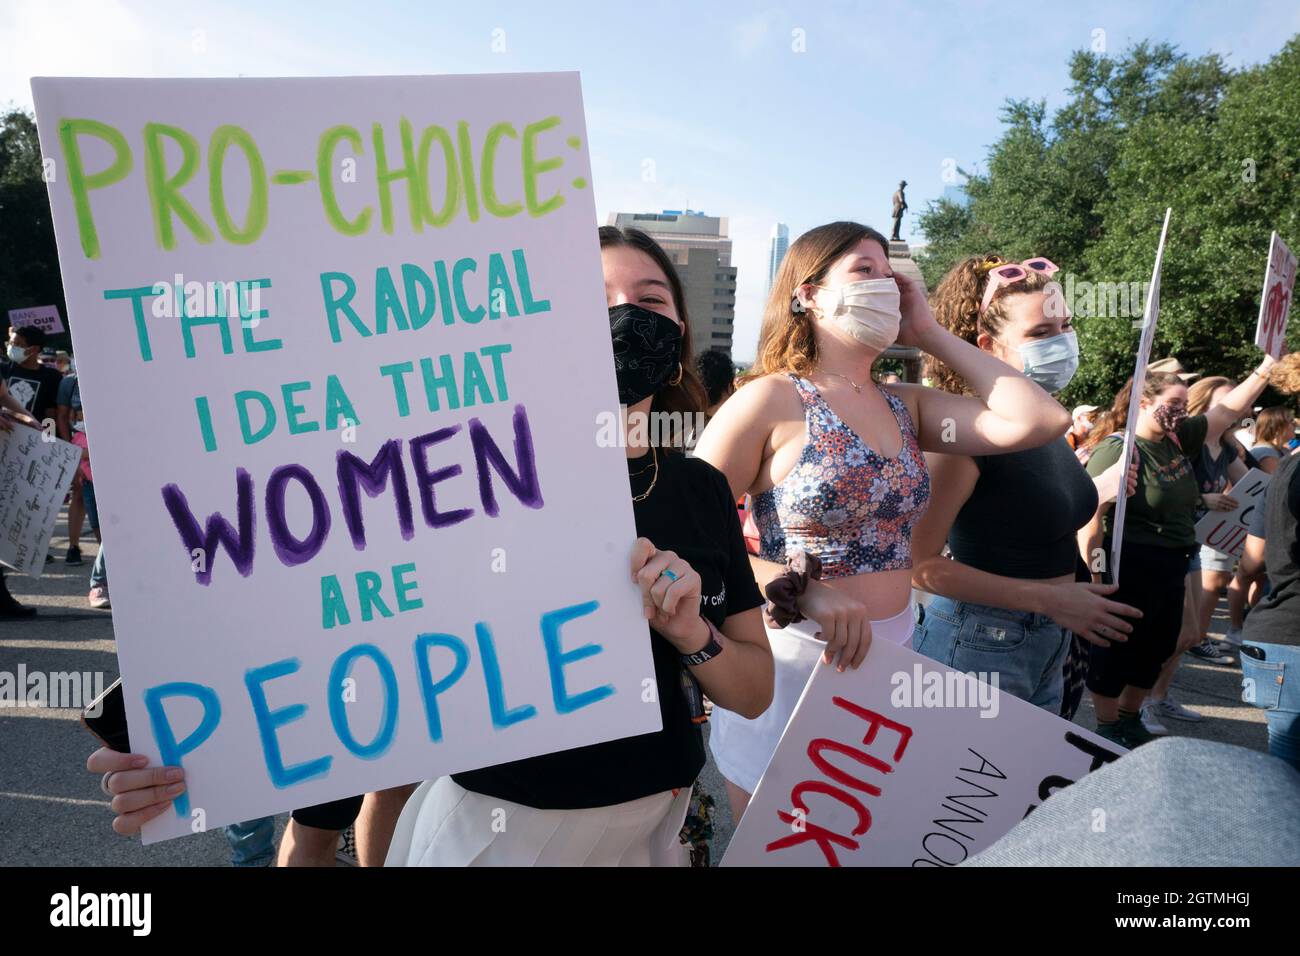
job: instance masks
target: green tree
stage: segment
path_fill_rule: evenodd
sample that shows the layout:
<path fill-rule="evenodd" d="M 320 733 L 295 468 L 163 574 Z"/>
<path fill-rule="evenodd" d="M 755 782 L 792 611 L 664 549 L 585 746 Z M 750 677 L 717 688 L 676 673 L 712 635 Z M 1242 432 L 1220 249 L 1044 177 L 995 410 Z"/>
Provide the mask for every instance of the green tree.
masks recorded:
<path fill-rule="evenodd" d="M 0 115 L 0 325 L 8 327 L 7 310 L 38 305 L 56 304 L 66 321 L 67 314 L 59 268 L 49 199 L 42 171 L 42 161 L 34 117 L 25 111 L 12 109 Z M 51 343 L 67 348 L 69 339 L 66 333 Z"/>
<path fill-rule="evenodd" d="M 1140 43 L 1116 58 L 1080 51 L 1071 57 L 1069 99 L 1049 120 L 1043 101 L 1011 100 L 1002 109 L 1003 133 L 987 156 L 987 173 L 967 176 L 968 208 L 944 201 L 932 203 L 920 219 L 930 243 L 919 263 L 931 287 L 961 255 L 994 252 L 1013 257 L 1046 254 L 1075 282 L 1114 283 L 1148 282 L 1165 207 L 1173 209 L 1163 271 L 1156 355 L 1176 354 L 1185 366 L 1209 374 L 1244 375 L 1259 356 L 1252 342 L 1271 230 L 1300 244 L 1300 170 L 1294 144 L 1300 141 L 1300 40 L 1297 36 L 1267 63 L 1233 72 L 1215 54 L 1190 59 L 1169 45 Z M 1115 315 L 1074 300 L 1082 354 L 1080 373 L 1062 398 L 1067 403 L 1108 401 L 1132 372 L 1140 313 Z"/>

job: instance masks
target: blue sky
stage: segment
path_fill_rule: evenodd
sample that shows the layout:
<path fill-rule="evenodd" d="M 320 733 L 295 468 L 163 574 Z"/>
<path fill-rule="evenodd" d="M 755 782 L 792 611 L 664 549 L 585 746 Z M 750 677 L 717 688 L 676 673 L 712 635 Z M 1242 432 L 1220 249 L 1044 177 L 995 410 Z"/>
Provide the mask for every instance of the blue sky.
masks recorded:
<path fill-rule="evenodd" d="M 901 177 L 909 182 L 904 238 L 920 239 L 913 217 L 946 186 L 945 168 L 977 168 L 999 132 L 998 109 L 1007 97 L 1045 97 L 1051 106 L 1062 102 L 1070 52 L 1102 42 L 1113 53 L 1143 38 L 1173 42 L 1193 55 L 1216 50 L 1236 67 L 1269 58 L 1300 28 L 1300 5 L 1291 0 L 1245 2 L 963 3 L 811 2 L 781 5 L 717 2 L 579 3 L 296 2 L 166 2 L 122 0 L 6 0 L 0 4 L 0 104 L 30 105 L 31 75 L 180 76 L 383 74 L 579 70 L 582 74 L 598 213 L 688 207 L 730 218 L 739 275 L 735 356 L 752 358 L 765 284 L 767 237 L 775 220 L 787 222 L 792 237 L 821 222 L 848 217 L 887 229 L 890 195 Z"/>

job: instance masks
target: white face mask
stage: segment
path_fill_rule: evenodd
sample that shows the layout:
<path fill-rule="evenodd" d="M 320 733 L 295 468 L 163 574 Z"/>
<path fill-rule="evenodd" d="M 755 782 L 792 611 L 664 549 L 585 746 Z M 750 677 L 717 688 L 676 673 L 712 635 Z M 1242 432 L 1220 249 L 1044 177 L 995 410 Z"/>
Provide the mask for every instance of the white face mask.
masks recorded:
<path fill-rule="evenodd" d="M 836 303 L 823 313 L 839 328 L 870 349 L 881 353 L 898 339 L 901 319 L 899 289 L 893 278 L 881 278 L 848 283 L 836 290 L 825 290 L 837 296 Z"/>
<path fill-rule="evenodd" d="M 27 348 L 18 346 L 11 343 L 8 347 L 8 356 L 11 361 L 16 364 L 21 364 L 27 359 Z"/>

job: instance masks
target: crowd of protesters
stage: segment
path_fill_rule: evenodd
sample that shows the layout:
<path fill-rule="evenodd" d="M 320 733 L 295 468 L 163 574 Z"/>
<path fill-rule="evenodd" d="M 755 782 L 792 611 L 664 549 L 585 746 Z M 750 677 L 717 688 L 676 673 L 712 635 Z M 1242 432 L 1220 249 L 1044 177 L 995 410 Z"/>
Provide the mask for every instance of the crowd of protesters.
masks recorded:
<path fill-rule="evenodd" d="M 1169 694 L 1181 659 L 1242 666 L 1246 699 L 1267 711 L 1270 753 L 1300 769 L 1300 542 L 1300 488 L 1294 408 L 1255 408 L 1267 385 L 1283 396 L 1300 393 L 1300 358 L 1263 358 L 1244 381 L 1187 372 L 1173 358 L 1151 364 L 1130 424 L 1131 381 L 1108 401 L 1067 410 L 1053 396 L 1068 387 L 1080 361 L 1078 341 L 1047 257 L 970 256 L 955 265 L 929 296 L 891 267 L 886 237 L 856 222 L 835 222 L 812 229 L 792 244 L 771 287 L 754 365 L 741 379 L 725 353 L 693 354 L 682 284 L 667 254 L 643 232 L 603 227 L 600 240 L 620 402 L 625 412 L 695 412 L 707 416 L 692 451 L 628 441 L 628 479 L 638 537 L 627 558 L 646 608 L 664 729 L 656 733 L 523 760 L 295 811 L 277 851 L 272 817 L 227 827 L 235 865 L 329 865 L 344 830 L 354 829 L 362 865 L 682 864 L 701 849 L 690 828 L 708 815 L 696 783 L 706 758 L 700 717 L 711 704 L 709 746 L 738 819 L 745 809 L 814 667 L 861 667 L 874 639 L 897 642 L 1056 714 L 1072 718 L 1087 687 L 1101 736 L 1130 749 L 1168 732 L 1166 721 L 1204 719 Z M 0 403 L 28 426 L 53 421 L 60 436 L 87 448 L 76 377 L 42 365 L 39 329 L 12 329 Z M 134 834 L 184 790 L 184 771 L 104 748 L 87 762 L 112 800 L 115 830 Z M 1208 512 L 1235 510 L 1234 485 L 1254 466 L 1272 477 L 1240 560 L 1197 543 L 1196 522 Z M 99 536 L 93 477 L 87 451 L 69 509 L 68 564 L 80 564 L 83 521 Z M 879 361 L 894 344 L 925 353 L 925 382 L 903 382 Z M 1110 581 L 1115 505 L 1127 499 L 1119 581 Z M 1225 644 L 1209 638 L 1210 616 L 1226 591 L 1232 625 Z M 91 580 L 91 605 L 109 606 L 101 545 Z M 0 613 L 14 618 L 31 612 L 9 596 L 0 577 Z M 483 827 L 484 813 L 504 807 L 508 826 Z M 1137 435 L 1128 473 L 1122 474 L 1125 433 Z"/>
<path fill-rule="evenodd" d="M 0 362 L 0 429 L 10 430 L 15 422 L 41 429 L 47 434 L 80 446 L 83 459 L 74 476 L 68 499 L 68 547 L 62 563 L 71 568 L 85 564 L 80 544 L 87 519 L 97 543 L 101 537 L 78 379 L 70 353 L 48 347 L 46 330 L 35 326 L 9 327 L 4 358 Z M 95 609 L 111 608 L 103 546 L 97 547 L 89 582 L 88 604 Z M 0 565 L 0 620 L 20 620 L 35 616 L 37 609 L 19 602 L 8 589 L 4 568 Z M 46 554 L 46 564 L 56 561 L 54 555 Z"/>

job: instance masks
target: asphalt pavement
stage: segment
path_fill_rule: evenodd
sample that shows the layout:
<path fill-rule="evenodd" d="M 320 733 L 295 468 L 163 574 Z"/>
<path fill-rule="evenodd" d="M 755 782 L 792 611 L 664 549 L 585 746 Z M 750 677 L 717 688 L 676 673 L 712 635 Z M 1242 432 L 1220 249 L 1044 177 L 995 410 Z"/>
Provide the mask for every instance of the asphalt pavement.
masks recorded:
<path fill-rule="evenodd" d="M 99 778 L 85 771 L 85 760 L 98 744 L 80 724 L 78 708 L 0 706 L 0 866 L 225 866 L 230 858 L 226 841 L 219 830 L 147 846 L 111 831 L 108 800 L 99 788 Z M 62 561 L 67 547 L 66 525 L 61 521 L 50 548 L 55 557 L 39 579 L 13 574 L 6 577 L 11 591 L 24 603 L 39 608 L 36 618 L 0 621 L 0 674 L 73 673 L 89 675 L 84 684 L 108 686 L 118 677 L 112 611 L 90 609 L 87 599 L 89 574 L 96 548 L 93 535 L 82 538 L 83 566 L 69 567 Z M 1185 655 L 1172 692 L 1177 699 L 1205 716 L 1201 723 L 1169 722 L 1173 734 L 1229 743 L 1263 751 L 1267 749 L 1263 712 L 1240 701 L 1240 667 L 1202 663 Z M 701 777 L 703 788 L 716 798 L 714 861 L 719 860 L 734 827 L 721 778 L 710 761 Z M 1075 721 L 1091 730 L 1096 722 L 1086 699 Z M 1211 632 L 1220 637 L 1226 629 L 1226 611 L 1221 601 Z"/>

